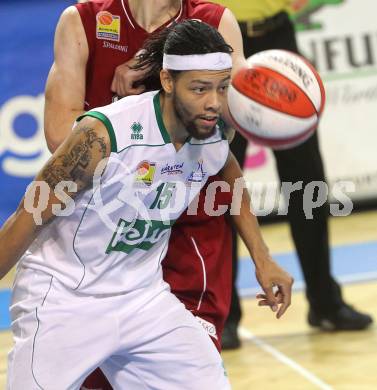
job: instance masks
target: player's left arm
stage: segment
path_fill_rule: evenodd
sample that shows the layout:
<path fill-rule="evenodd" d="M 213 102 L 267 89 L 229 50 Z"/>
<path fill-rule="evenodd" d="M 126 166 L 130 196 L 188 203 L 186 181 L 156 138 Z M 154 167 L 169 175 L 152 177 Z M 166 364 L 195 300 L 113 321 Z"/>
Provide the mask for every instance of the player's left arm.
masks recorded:
<path fill-rule="evenodd" d="M 235 225 L 248 250 L 255 265 L 257 279 L 262 288 L 264 293 L 257 296 L 260 306 L 270 306 L 273 311 L 277 311 L 277 318 L 280 318 L 288 308 L 291 302 L 291 291 L 293 282 L 293 278 L 280 267 L 271 257 L 268 248 L 263 239 L 256 216 L 251 212 L 251 201 L 250 196 L 245 184 L 240 166 L 232 153 L 230 152 L 226 163 L 220 173 L 221 178 L 229 184 L 233 195 L 232 202 L 240 200 L 240 209 L 235 212 L 231 213 Z M 273 292 L 273 287 L 277 287 L 276 293 Z M 235 185 L 237 179 L 237 185 Z"/>

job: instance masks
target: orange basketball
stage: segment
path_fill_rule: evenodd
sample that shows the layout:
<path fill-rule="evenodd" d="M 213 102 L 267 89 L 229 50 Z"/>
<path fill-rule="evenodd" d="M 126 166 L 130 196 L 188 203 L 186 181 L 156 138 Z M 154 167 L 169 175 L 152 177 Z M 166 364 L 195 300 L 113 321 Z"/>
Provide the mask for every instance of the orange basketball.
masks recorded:
<path fill-rule="evenodd" d="M 282 50 L 267 50 L 252 56 L 248 59 L 248 68 L 241 69 L 234 77 L 228 92 L 228 103 L 230 112 L 240 132 L 249 139 L 257 143 L 277 149 L 288 148 L 297 145 L 310 137 L 316 128 L 325 103 L 325 93 L 323 84 L 319 75 L 310 63 L 302 57 L 294 53 Z"/>
<path fill-rule="evenodd" d="M 106 12 L 102 12 L 98 15 L 98 19 L 101 24 L 105 25 L 109 25 L 111 24 L 113 20 L 112 15 L 111 13 L 104 11 Z"/>

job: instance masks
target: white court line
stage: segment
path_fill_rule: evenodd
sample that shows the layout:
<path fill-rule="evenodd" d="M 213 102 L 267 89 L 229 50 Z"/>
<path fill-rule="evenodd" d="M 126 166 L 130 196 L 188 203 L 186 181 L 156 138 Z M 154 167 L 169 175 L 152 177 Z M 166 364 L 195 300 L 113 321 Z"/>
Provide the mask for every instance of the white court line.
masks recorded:
<path fill-rule="evenodd" d="M 270 354 L 279 361 L 284 364 L 288 366 L 295 371 L 322 390 L 332 390 L 333 388 L 296 362 L 285 355 L 270 345 L 254 335 L 254 334 L 244 327 L 239 327 L 239 333 L 242 338 L 253 342 L 257 346 L 264 351 Z"/>
<path fill-rule="evenodd" d="M 342 284 L 345 283 L 354 283 L 368 281 L 372 281 L 377 279 L 377 271 L 370 271 L 372 272 L 368 272 L 353 274 L 347 274 L 342 276 L 338 276 L 337 278 Z"/>

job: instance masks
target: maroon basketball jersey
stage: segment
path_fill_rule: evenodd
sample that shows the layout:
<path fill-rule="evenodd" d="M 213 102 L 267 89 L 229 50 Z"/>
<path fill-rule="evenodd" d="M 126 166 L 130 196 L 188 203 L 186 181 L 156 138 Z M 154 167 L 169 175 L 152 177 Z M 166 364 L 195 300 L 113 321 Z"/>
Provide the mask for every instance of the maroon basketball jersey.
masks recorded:
<path fill-rule="evenodd" d="M 86 83 L 85 110 L 109 104 L 112 100 L 112 93 L 110 89 L 115 69 L 119 65 L 133 58 L 150 34 L 137 24 L 129 9 L 128 0 L 96 0 L 76 5 L 84 27 L 89 47 L 89 55 L 86 72 Z M 182 7 L 175 17 L 157 30 L 162 29 L 173 22 L 187 19 L 196 19 L 201 20 L 217 28 L 221 19 L 224 10 L 223 6 L 199 0 L 188 0 L 182 2 Z"/>

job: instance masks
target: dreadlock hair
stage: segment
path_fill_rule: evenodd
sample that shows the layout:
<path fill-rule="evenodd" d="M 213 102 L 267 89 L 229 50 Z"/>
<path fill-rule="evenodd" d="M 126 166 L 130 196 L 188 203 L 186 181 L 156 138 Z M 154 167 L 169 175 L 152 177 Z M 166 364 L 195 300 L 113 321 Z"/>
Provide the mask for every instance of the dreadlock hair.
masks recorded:
<path fill-rule="evenodd" d="M 159 75 L 162 68 L 163 58 L 163 54 L 182 55 L 203 54 L 221 52 L 230 54 L 234 51 L 231 46 L 227 44 L 221 34 L 213 27 L 201 21 L 189 19 L 179 23 L 176 23 L 153 34 L 146 40 L 138 56 L 138 60 L 137 64 L 133 66 L 133 69 L 138 69 L 146 67 L 151 68 L 144 79 L 139 81 L 136 86 L 142 84 L 146 86 L 147 90 L 161 89 L 160 77 Z M 182 71 L 175 71 L 169 70 L 174 78 Z"/>

